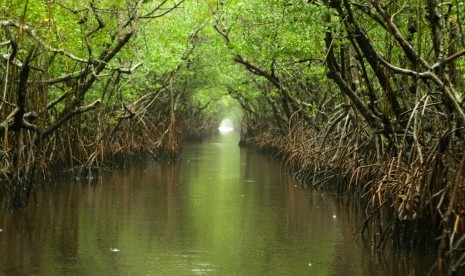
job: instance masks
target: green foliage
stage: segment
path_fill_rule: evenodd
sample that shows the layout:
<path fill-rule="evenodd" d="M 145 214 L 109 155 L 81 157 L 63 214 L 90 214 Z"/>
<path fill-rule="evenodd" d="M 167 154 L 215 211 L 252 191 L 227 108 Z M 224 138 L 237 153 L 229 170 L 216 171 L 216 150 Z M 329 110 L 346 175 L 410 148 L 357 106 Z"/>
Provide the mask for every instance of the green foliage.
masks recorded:
<path fill-rule="evenodd" d="M 271 60 L 276 60 L 286 67 L 291 62 L 295 62 L 299 60 L 320 57 L 324 49 L 323 38 L 326 27 L 321 22 L 324 15 L 324 10 L 321 6 L 309 5 L 304 1 L 279 1 L 270 0 L 266 1 L 241 1 L 236 4 L 236 8 L 228 10 L 228 19 L 224 20 L 225 27 L 230 29 L 230 36 L 233 48 L 236 53 L 244 55 L 260 65 L 265 65 Z"/>

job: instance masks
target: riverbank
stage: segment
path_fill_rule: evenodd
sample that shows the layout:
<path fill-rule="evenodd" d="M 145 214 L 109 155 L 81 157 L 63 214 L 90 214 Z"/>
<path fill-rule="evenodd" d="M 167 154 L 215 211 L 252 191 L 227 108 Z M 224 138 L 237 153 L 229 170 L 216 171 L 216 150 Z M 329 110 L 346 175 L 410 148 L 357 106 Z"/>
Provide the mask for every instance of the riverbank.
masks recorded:
<path fill-rule="evenodd" d="M 425 167 L 426 164 L 410 163 L 397 156 L 383 152 L 373 143 L 359 139 L 357 144 L 350 139 L 351 143 L 345 143 L 339 139 L 333 139 L 326 134 L 318 133 L 310 129 L 294 128 L 285 135 L 278 135 L 283 132 L 271 128 L 252 137 L 242 137 L 240 144 L 266 152 L 281 161 L 294 172 L 294 176 L 305 184 L 317 189 L 329 190 L 350 196 L 351 200 L 360 202 L 365 205 L 365 219 L 354 234 L 359 234 L 368 239 L 376 250 L 382 251 L 388 243 L 394 247 L 410 250 L 427 249 L 437 253 L 438 259 L 432 270 L 456 273 L 460 268 L 460 263 L 463 256 L 458 246 L 463 235 L 462 220 L 459 214 L 451 224 L 447 217 L 461 212 L 462 206 L 452 204 L 453 199 L 459 202 L 462 194 L 460 182 L 464 180 L 458 176 L 462 173 L 464 161 L 457 163 L 459 169 L 456 173 L 452 168 L 440 171 L 438 166 Z M 441 161 L 445 164 L 455 164 L 445 156 Z M 450 188 L 453 183 L 456 188 Z"/>

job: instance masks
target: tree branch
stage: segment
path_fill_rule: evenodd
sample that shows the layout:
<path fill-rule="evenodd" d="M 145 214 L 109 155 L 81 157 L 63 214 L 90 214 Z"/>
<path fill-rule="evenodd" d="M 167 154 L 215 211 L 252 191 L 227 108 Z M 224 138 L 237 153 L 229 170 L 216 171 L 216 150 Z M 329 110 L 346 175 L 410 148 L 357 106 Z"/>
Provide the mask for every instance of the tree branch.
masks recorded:
<path fill-rule="evenodd" d="M 395 23 L 391 20 L 391 16 L 388 15 L 387 11 L 382 8 L 378 0 L 369 0 L 378 12 L 383 18 L 386 23 L 386 30 L 394 37 L 401 47 L 405 53 L 410 62 L 415 65 L 419 62 L 421 66 L 427 69 L 431 67 L 426 60 L 422 58 L 419 54 L 402 34 Z"/>
<path fill-rule="evenodd" d="M 414 77 L 418 77 L 424 79 L 430 79 L 440 88 L 441 88 L 446 98 L 452 105 L 457 114 L 459 119 L 464 126 L 465 124 L 465 113 L 461 106 L 459 101 L 454 94 L 456 94 L 453 88 L 447 86 L 433 71 L 433 68 L 425 72 L 418 72 L 411 70 L 395 66 L 391 64 L 382 58 L 378 57 L 381 62 L 387 67 L 393 71 L 400 74 L 407 75 Z"/>
<path fill-rule="evenodd" d="M 133 74 L 137 69 L 138 68 L 143 65 L 143 62 L 139 62 L 131 68 L 123 68 L 119 67 L 110 69 L 116 71 L 118 72 L 121 73 L 129 74 Z"/>
<path fill-rule="evenodd" d="M 172 7 L 168 8 L 163 12 L 159 14 L 153 15 L 156 11 L 160 10 L 163 5 L 168 1 L 166 0 L 165 0 L 161 3 L 154 9 L 150 12 L 144 15 L 142 15 L 138 18 L 144 19 L 148 19 L 148 18 L 152 19 L 161 17 L 167 14 L 180 6 L 185 0 L 182 0 L 177 3 L 175 3 Z"/>
<path fill-rule="evenodd" d="M 47 44 L 35 33 L 34 29 L 29 26 L 23 24 L 22 29 L 42 46 L 47 50 L 51 52 L 63 55 L 75 61 L 82 63 L 87 63 L 90 61 L 87 59 L 80 58 L 76 56 L 72 54 L 65 51 L 64 50 L 55 48 Z M 14 27 L 20 29 L 21 27 L 22 26 L 18 23 L 13 21 L 0 21 L 0 27 Z"/>

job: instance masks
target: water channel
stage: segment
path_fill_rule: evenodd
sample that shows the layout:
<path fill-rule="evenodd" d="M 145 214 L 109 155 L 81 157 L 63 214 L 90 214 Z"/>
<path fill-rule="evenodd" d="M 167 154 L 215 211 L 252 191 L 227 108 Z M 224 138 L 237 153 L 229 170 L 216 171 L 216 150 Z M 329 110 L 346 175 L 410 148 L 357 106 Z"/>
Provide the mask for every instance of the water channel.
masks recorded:
<path fill-rule="evenodd" d="M 0 275 L 346 275 L 425 275 L 435 258 L 426 253 L 407 254 L 388 250 L 382 254 L 374 254 L 361 238 L 353 235 L 359 221 L 344 200 L 331 193 L 303 188 L 275 161 L 259 153 L 237 147 L 238 134 L 232 132 L 214 137 L 201 143 L 187 143 L 179 160 L 169 164 L 149 162 L 105 173 L 97 180 L 91 182 L 75 180 L 46 186 L 37 195 L 37 202 L 23 211 L 10 212 L 6 207 L 0 211 Z"/>

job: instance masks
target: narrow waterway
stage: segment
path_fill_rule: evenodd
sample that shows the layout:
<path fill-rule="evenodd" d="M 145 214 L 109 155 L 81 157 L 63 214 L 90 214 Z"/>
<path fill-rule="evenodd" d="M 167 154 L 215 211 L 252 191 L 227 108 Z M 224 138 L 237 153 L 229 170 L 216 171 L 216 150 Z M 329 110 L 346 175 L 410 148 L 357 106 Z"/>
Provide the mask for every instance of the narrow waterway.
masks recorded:
<path fill-rule="evenodd" d="M 333 194 L 301 188 L 279 163 L 251 150 L 242 149 L 237 146 L 239 136 L 233 132 L 215 137 L 202 143 L 189 143 L 184 146 L 181 158 L 172 164 L 146 163 L 124 169 L 104 173 L 99 179 L 91 182 L 77 180 L 48 186 L 38 193 L 37 202 L 24 211 L 11 213 L 7 208 L 0 211 L 0 275 L 425 275 L 434 260 L 432 255 L 417 253 L 409 255 L 388 251 L 383 254 L 372 254 L 369 247 L 358 237 L 352 237 L 358 220 L 344 201 Z"/>

